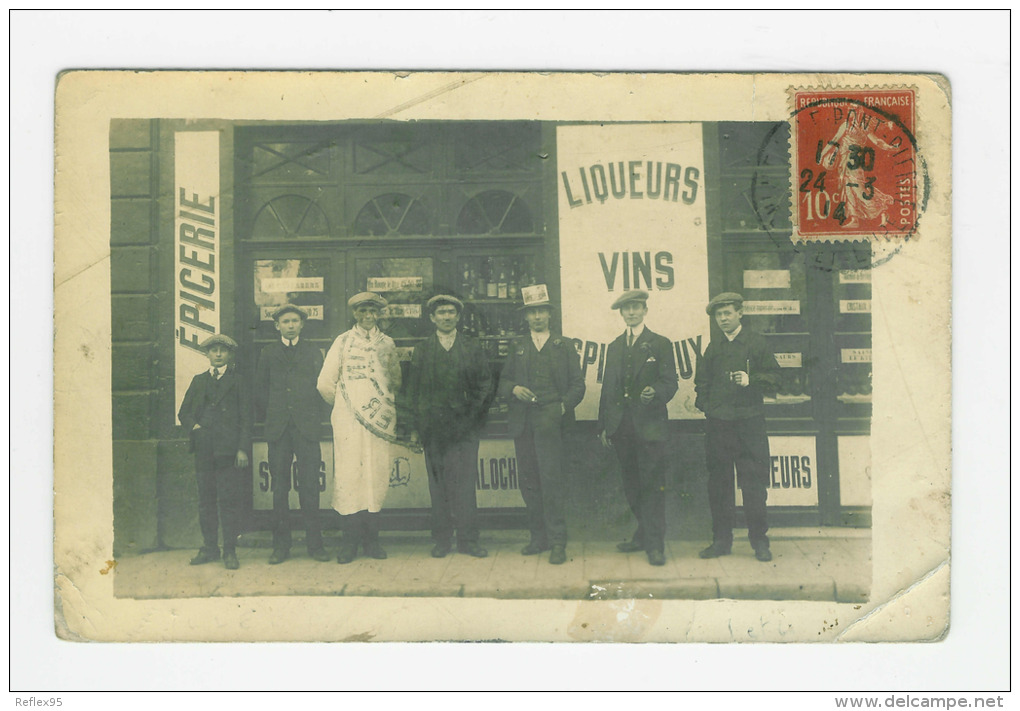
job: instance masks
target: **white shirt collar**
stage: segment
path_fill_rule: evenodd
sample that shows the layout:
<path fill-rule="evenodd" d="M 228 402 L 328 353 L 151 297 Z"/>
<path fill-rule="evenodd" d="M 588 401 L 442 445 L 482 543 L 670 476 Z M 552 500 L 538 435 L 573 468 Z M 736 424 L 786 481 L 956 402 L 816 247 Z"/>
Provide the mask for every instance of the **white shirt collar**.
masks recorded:
<path fill-rule="evenodd" d="M 645 327 L 643 322 L 632 328 L 628 327 L 627 333 L 633 332 L 633 341 L 636 342 L 636 341 L 644 331 Z"/>
<path fill-rule="evenodd" d="M 724 333 L 728 341 L 732 342 L 740 333 L 742 329 L 742 323 L 730 334 Z"/>
<path fill-rule="evenodd" d="M 227 373 L 230 364 L 218 368 L 210 367 L 207 372 L 214 377 L 216 377 L 214 371 L 218 369 L 219 371 L 219 376 L 221 377 Z"/>
<path fill-rule="evenodd" d="M 436 332 L 439 341 L 444 350 L 448 351 L 453 347 L 458 333 L 455 328 L 450 334 L 444 334 L 438 331 Z"/>
<path fill-rule="evenodd" d="M 355 332 L 363 338 L 367 339 L 371 339 L 378 331 L 378 326 L 373 326 L 372 330 L 366 331 L 363 328 L 356 324 L 354 328 Z"/>
<path fill-rule="evenodd" d="M 292 339 L 288 340 L 287 338 L 281 336 L 281 341 L 284 346 L 288 346 L 297 345 L 300 337 L 296 336 Z"/>
<path fill-rule="evenodd" d="M 537 350 L 541 350 L 544 345 L 548 340 L 550 336 L 550 332 L 548 330 L 541 332 L 531 331 L 531 338 Z"/>

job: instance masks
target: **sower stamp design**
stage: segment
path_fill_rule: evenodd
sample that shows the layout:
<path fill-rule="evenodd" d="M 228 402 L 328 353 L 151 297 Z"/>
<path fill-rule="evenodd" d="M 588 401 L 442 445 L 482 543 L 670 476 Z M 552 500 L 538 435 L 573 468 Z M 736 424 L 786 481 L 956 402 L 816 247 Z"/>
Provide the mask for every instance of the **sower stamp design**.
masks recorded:
<path fill-rule="evenodd" d="M 914 137 L 915 115 L 915 91 L 908 89 L 877 89 L 795 90 L 791 92 L 794 103 L 792 118 L 792 213 L 795 239 L 802 240 L 869 237 L 908 238 L 916 233 L 926 185 Z"/>

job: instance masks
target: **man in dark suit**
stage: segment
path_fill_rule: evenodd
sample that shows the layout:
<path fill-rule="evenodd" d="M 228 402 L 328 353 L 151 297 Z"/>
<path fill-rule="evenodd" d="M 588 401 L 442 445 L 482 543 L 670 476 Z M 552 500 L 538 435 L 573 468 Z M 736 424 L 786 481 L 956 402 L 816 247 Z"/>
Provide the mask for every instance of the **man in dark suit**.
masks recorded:
<path fill-rule="evenodd" d="M 579 365 L 579 355 L 572 341 L 550 332 L 551 305 L 545 284 L 522 289 L 524 315 L 531 333 L 514 341 L 500 378 L 499 393 L 509 402 L 509 433 L 514 437 L 521 493 L 525 503 L 529 521 L 530 541 L 522 550 L 522 555 L 534 555 L 551 548 L 549 563 L 559 565 L 566 561 L 567 532 L 564 509 L 567 496 L 567 480 L 562 468 L 562 436 L 564 428 L 572 422 L 574 409 L 584 396 L 585 388 Z"/>
<path fill-rule="evenodd" d="M 276 309 L 272 317 L 281 339 L 264 347 L 259 360 L 255 384 L 256 411 L 264 420 L 273 495 L 273 552 L 269 560 L 270 565 L 282 563 L 289 557 L 292 538 L 289 517 L 289 496 L 293 461 L 297 458 L 297 485 L 299 502 L 306 534 L 306 545 L 309 556 L 318 561 L 330 560 L 324 549 L 319 520 L 319 476 L 321 464 L 320 433 L 323 411 L 323 402 L 316 388 L 317 378 L 324 362 L 319 347 L 299 337 L 308 314 L 298 306 L 287 304 Z"/>
<path fill-rule="evenodd" d="M 666 338 L 647 329 L 643 322 L 647 312 L 648 293 L 642 290 L 624 292 L 611 306 L 619 311 L 628 328 L 608 346 L 599 409 L 598 432 L 603 445 L 615 448 L 620 463 L 625 495 L 637 522 L 637 529 L 631 540 L 620 543 L 617 547 L 622 552 L 646 551 L 649 563 L 658 566 L 664 565 L 665 511 L 665 460 L 668 416 L 667 404 L 678 391 L 678 379 L 672 344 Z"/>
<path fill-rule="evenodd" d="M 765 338 L 741 326 L 743 298 L 739 293 L 725 292 L 714 297 L 705 309 L 718 325 L 723 337 L 713 339 L 698 362 L 695 378 L 696 406 L 706 414 L 706 445 L 709 500 L 713 525 L 713 543 L 698 554 L 703 558 L 714 558 L 731 553 L 735 513 L 734 468 L 740 486 L 750 542 L 758 560 L 768 563 L 772 558 L 767 536 L 766 507 L 770 454 L 764 415 L 763 395 L 775 392 L 779 381 L 779 366 Z"/>
<path fill-rule="evenodd" d="M 229 337 L 221 334 L 209 337 L 201 345 L 210 361 L 210 368 L 194 377 L 183 399 L 178 415 L 184 431 L 189 433 L 190 449 L 194 454 L 198 490 L 200 527 L 204 545 L 191 561 L 191 565 L 199 565 L 219 559 L 217 512 L 223 535 L 223 559 L 226 569 L 237 570 L 236 542 L 239 531 L 239 515 L 249 461 L 248 452 L 251 442 L 251 413 L 249 396 L 233 364 L 233 356 L 238 344 Z"/>
<path fill-rule="evenodd" d="M 487 551 L 480 545 L 476 495 L 477 464 L 480 435 L 491 399 L 492 381 L 486 357 L 478 341 L 458 332 L 457 327 L 464 304 L 452 295 L 437 295 L 428 300 L 426 308 L 436 330 L 425 342 L 415 347 L 405 388 L 399 400 L 398 421 L 406 423 L 412 443 L 421 442 L 424 448 L 432 510 L 432 557 L 445 557 L 452 549 L 455 529 L 458 551 L 479 558 L 488 556 Z"/>

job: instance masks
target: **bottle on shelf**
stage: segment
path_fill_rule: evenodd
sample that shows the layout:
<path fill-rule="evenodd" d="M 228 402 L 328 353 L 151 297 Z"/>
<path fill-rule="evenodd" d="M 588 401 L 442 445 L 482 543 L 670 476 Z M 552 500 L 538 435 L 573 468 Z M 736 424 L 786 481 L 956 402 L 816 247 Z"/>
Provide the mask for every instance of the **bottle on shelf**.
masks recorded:
<path fill-rule="evenodd" d="M 484 298 L 486 290 L 486 277 L 481 260 L 473 261 L 473 273 L 475 277 L 475 283 L 472 298 Z"/>
<path fill-rule="evenodd" d="M 483 337 L 487 336 L 487 326 L 484 312 L 480 309 L 479 309 L 476 315 L 475 322 L 475 332 L 477 337 Z"/>
<path fill-rule="evenodd" d="M 489 257 L 487 261 L 487 269 L 486 298 L 493 299 L 497 298 L 498 288 L 498 276 L 493 258 Z"/>
<path fill-rule="evenodd" d="M 511 263 L 508 285 L 508 299 L 515 301 L 519 298 L 519 286 L 517 278 L 518 268 L 518 260 L 514 259 Z"/>
<path fill-rule="evenodd" d="M 475 279 L 471 267 L 470 262 L 464 260 L 462 267 L 462 281 L 461 290 L 464 297 L 469 299 L 474 298 Z"/>
<path fill-rule="evenodd" d="M 499 260 L 499 274 L 497 284 L 497 299 L 509 299 L 509 290 L 506 266 L 505 265 L 505 260 Z"/>

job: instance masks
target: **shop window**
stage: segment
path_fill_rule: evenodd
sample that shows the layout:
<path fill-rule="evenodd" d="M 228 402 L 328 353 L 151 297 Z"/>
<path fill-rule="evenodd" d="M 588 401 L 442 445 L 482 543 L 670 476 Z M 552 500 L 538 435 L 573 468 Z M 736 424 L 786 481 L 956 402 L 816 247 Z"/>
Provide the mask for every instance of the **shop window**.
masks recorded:
<path fill-rule="evenodd" d="M 401 193 L 388 193 L 373 198 L 366 203 L 357 214 L 354 224 L 354 234 L 361 236 L 419 235 L 431 235 L 428 211 L 420 199 Z"/>
<path fill-rule="evenodd" d="M 325 236 L 329 234 L 328 220 L 322 208 L 313 200 L 305 196 L 293 194 L 285 194 L 272 198 L 259 209 L 254 220 L 253 237 L 267 240 Z"/>
<path fill-rule="evenodd" d="M 251 181 L 260 183 L 317 181 L 328 177 L 330 169 L 330 145 L 327 141 L 311 144 L 302 142 L 280 142 L 276 143 L 255 143 L 252 148 Z"/>
<path fill-rule="evenodd" d="M 788 122 L 735 123 L 722 122 L 718 124 L 721 154 L 721 169 L 726 172 L 740 171 L 746 169 L 775 169 L 788 172 L 790 131 Z"/>
<path fill-rule="evenodd" d="M 457 220 L 457 234 L 493 235 L 500 234 L 529 234 L 534 232 L 534 224 L 530 209 L 518 195 L 504 190 L 487 190 L 479 193 L 469 199 L 462 209 Z"/>
<path fill-rule="evenodd" d="M 360 176 L 371 175 L 415 174 L 422 175 L 431 173 L 434 166 L 433 143 L 428 140 L 427 134 L 423 128 L 409 124 L 407 125 L 390 125 L 360 129 L 355 133 L 353 141 L 353 173 Z"/>
<path fill-rule="evenodd" d="M 327 296 L 332 286 L 330 282 L 330 260 L 326 258 L 290 258 L 286 259 L 255 259 L 253 265 L 253 299 L 257 312 L 254 336 L 258 342 L 274 341 L 278 336 L 272 315 L 279 306 L 289 303 L 301 306 L 308 315 L 302 337 L 312 340 L 323 340 L 323 347 L 328 346 L 328 339 L 331 335 L 329 325 L 333 315 L 329 313 L 329 302 Z"/>
<path fill-rule="evenodd" d="M 466 124 L 456 128 L 456 138 L 454 142 L 454 168 L 463 173 L 487 172 L 493 173 L 518 173 L 534 171 L 540 168 L 541 158 L 540 153 L 541 130 L 539 124 L 499 123 Z"/>

